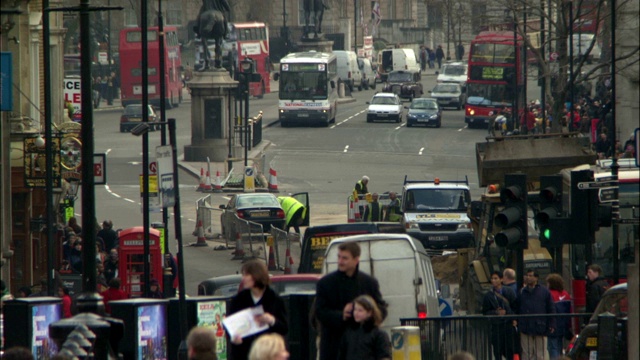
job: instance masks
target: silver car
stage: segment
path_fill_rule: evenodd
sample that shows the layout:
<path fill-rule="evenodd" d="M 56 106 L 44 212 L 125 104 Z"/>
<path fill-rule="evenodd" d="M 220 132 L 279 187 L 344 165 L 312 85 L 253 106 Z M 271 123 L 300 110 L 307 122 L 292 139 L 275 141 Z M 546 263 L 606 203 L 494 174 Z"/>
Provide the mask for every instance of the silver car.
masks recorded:
<path fill-rule="evenodd" d="M 403 116 L 403 106 L 401 100 L 398 95 L 391 93 L 378 93 L 373 96 L 371 101 L 366 103 L 369 104 L 367 112 L 367 122 L 372 122 L 375 120 L 390 120 L 398 123 L 402 122 Z"/>
<path fill-rule="evenodd" d="M 443 83 L 435 86 L 433 90 L 430 91 L 431 97 L 436 99 L 438 103 L 442 108 L 447 107 L 455 107 L 458 111 L 463 107 L 466 102 L 466 96 L 462 88 L 459 84 L 451 83 Z"/>

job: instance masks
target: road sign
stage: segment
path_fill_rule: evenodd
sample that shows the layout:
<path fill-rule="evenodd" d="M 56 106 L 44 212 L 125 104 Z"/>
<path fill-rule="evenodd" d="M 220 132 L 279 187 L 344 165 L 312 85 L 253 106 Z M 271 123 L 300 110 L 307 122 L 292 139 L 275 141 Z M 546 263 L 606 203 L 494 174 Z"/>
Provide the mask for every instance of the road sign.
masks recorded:
<path fill-rule="evenodd" d="M 598 196 L 600 202 L 612 202 L 618 199 L 618 187 L 609 187 L 605 188 L 601 188 L 600 187 Z"/>
<path fill-rule="evenodd" d="M 558 58 L 558 53 L 556 52 L 552 52 L 550 55 L 550 60 L 552 61 L 556 61 Z"/>
<path fill-rule="evenodd" d="M 629 219 L 618 219 L 618 221 L 616 221 L 620 224 L 627 224 L 636 225 L 640 225 L 640 219 L 638 218 L 633 218 Z"/>
<path fill-rule="evenodd" d="M 600 177 L 596 179 L 596 182 L 609 182 L 614 180 L 614 176 L 612 175 L 610 176 L 606 176 Z"/>
<path fill-rule="evenodd" d="M 100 154 L 94 154 L 94 160 L 93 158 L 94 166 L 93 172 L 94 176 L 94 185 L 103 185 L 107 183 L 106 176 L 106 154 L 102 153 Z"/>
<path fill-rule="evenodd" d="M 150 174 L 156 174 L 157 172 L 157 162 L 150 162 L 149 165 L 149 170 Z"/>
<path fill-rule="evenodd" d="M 605 181 L 607 182 L 579 182 L 578 185 L 578 189 L 583 190 L 593 189 L 598 188 L 604 188 L 613 186 L 617 185 L 617 182 L 609 181 Z"/>

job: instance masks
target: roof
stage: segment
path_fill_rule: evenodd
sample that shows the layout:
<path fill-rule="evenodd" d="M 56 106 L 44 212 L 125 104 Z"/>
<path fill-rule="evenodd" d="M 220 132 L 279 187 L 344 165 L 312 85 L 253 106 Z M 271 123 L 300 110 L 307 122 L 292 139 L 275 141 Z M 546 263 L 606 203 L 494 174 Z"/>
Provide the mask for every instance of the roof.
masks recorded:
<path fill-rule="evenodd" d="M 463 189 L 468 190 L 469 186 L 465 184 L 461 183 L 454 183 L 443 181 L 441 181 L 439 185 L 432 182 L 416 183 L 406 184 L 405 187 L 406 190 L 425 189 Z"/>
<path fill-rule="evenodd" d="M 374 97 L 396 97 L 396 94 L 392 93 L 385 93 L 382 92 L 374 94 Z"/>
<path fill-rule="evenodd" d="M 427 255 L 425 250 L 422 244 L 416 239 L 406 234 L 374 233 L 376 234 L 369 234 L 349 236 L 336 239 L 332 240 L 327 250 L 332 247 L 342 243 L 351 242 L 369 242 L 381 240 L 386 240 L 405 241 L 409 243 L 415 251 L 422 253 Z"/>
<path fill-rule="evenodd" d="M 292 63 L 302 63 L 306 62 L 313 63 L 328 63 L 337 57 L 334 54 L 321 52 L 309 51 L 310 52 L 305 52 L 291 53 L 282 58 L 280 62 L 281 64 Z"/>

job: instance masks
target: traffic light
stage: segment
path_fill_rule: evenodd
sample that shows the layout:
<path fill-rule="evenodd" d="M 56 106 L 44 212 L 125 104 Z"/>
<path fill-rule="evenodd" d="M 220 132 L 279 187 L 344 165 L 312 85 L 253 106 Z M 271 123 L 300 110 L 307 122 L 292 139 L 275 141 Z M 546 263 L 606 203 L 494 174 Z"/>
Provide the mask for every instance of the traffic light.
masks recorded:
<path fill-rule="evenodd" d="M 495 216 L 494 221 L 501 229 L 499 233 L 495 235 L 495 241 L 498 246 L 507 248 L 513 250 L 522 249 L 526 249 L 528 245 L 527 239 L 528 235 L 527 212 L 527 200 L 526 175 L 522 174 L 507 174 L 505 177 L 505 184 L 500 193 L 500 198 L 505 207 L 502 212 Z"/>
<path fill-rule="evenodd" d="M 538 226 L 539 234 L 539 238 L 541 245 L 548 248 L 555 247 L 561 247 L 563 243 L 561 232 L 564 222 L 558 221 L 562 216 L 563 209 L 562 198 L 562 175 L 552 175 L 550 176 L 541 176 L 540 181 L 539 203 L 540 205 L 539 211 L 536 215 L 536 222 Z"/>

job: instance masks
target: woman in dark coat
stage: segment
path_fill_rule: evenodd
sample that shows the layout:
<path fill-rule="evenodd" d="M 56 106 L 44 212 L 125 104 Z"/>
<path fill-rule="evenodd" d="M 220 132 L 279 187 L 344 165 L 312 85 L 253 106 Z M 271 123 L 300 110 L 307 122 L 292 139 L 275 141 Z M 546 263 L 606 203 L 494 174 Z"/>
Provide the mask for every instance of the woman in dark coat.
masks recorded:
<path fill-rule="evenodd" d="M 283 336 L 286 336 L 288 329 L 287 319 L 285 306 L 283 301 L 274 290 L 269 287 L 270 281 L 268 270 L 265 264 L 257 260 L 251 260 L 244 264 L 242 268 L 242 284 L 244 289 L 233 298 L 230 305 L 229 314 L 233 314 L 242 310 L 258 306 L 263 306 L 264 313 L 256 317 L 256 321 L 261 325 L 268 325 L 268 329 L 260 333 L 243 338 L 237 337 L 231 339 L 231 360 L 247 360 L 253 341 L 263 334 L 270 333 L 277 333 Z"/>

